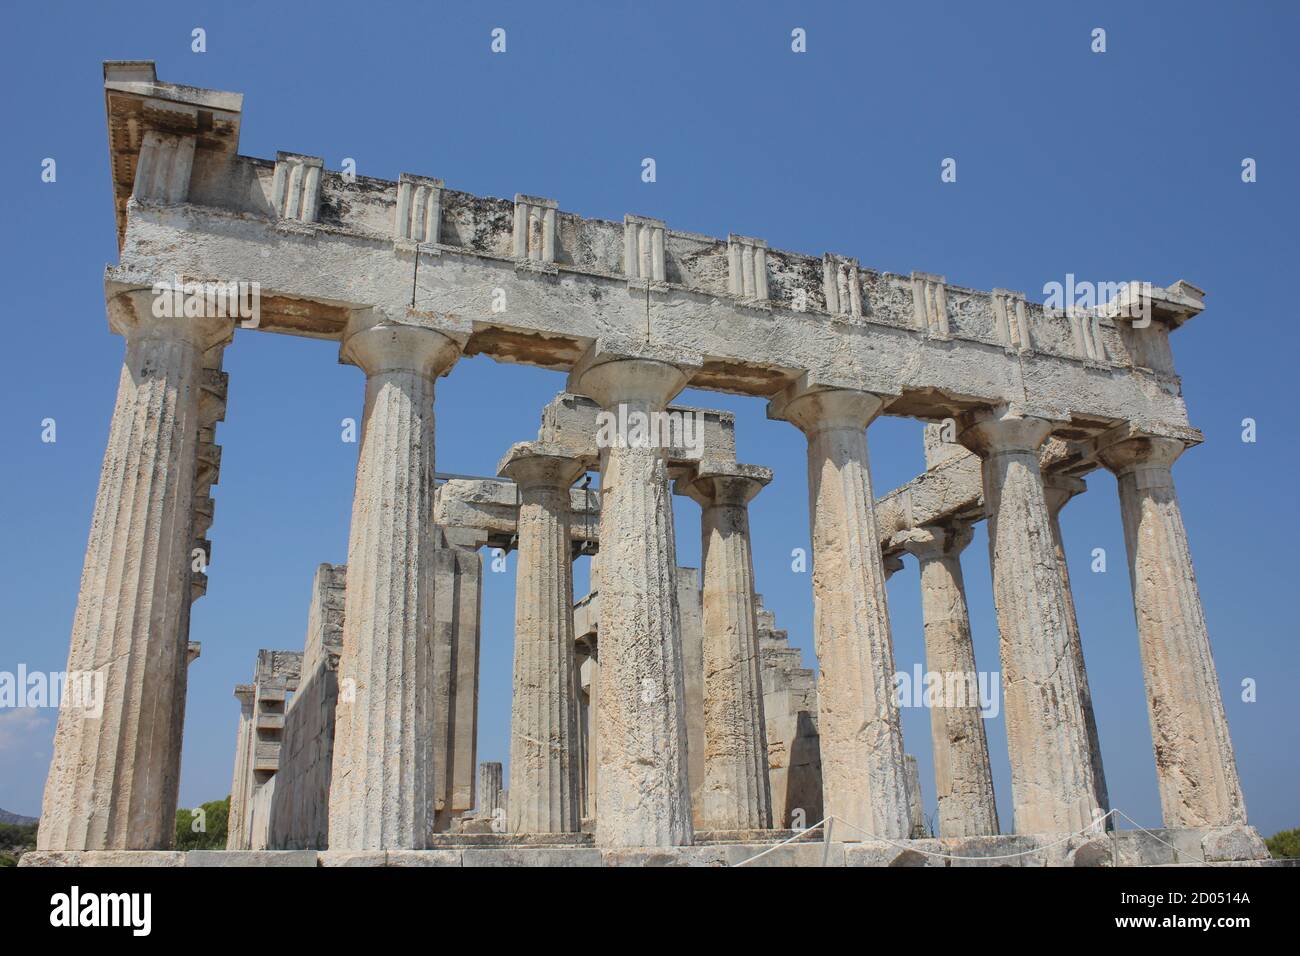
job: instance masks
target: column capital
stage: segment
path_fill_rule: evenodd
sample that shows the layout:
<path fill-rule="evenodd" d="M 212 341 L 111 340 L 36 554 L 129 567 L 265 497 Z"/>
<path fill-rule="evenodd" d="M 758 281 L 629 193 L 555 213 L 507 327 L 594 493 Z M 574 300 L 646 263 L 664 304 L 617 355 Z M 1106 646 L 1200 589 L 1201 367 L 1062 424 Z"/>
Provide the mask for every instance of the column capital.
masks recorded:
<path fill-rule="evenodd" d="M 882 556 L 882 563 L 884 571 L 884 576 L 886 581 L 890 579 L 894 573 L 903 570 L 904 563 L 900 555 L 895 554 Z"/>
<path fill-rule="evenodd" d="M 1050 434 L 1053 425 L 1050 420 L 1004 407 L 997 409 L 980 410 L 970 414 L 965 427 L 958 435 L 958 441 L 981 458 L 1010 453 L 1037 453 Z"/>
<path fill-rule="evenodd" d="M 191 316 L 175 314 L 172 286 L 159 282 L 165 289 L 156 292 L 157 287 L 120 290 L 112 283 L 107 283 L 107 309 L 110 329 L 125 338 L 128 344 L 145 339 L 162 339 L 183 341 L 204 352 L 216 346 L 224 346 L 232 340 L 235 326 L 234 318 L 222 316 Z"/>
<path fill-rule="evenodd" d="M 1075 476 L 1062 473 L 1044 473 L 1043 478 L 1044 494 L 1049 509 L 1052 515 L 1056 516 L 1073 497 L 1086 491 L 1087 485 L 1084 480 Z"/>
<path fill-rule="evenodd" d="M 519 488 L 542 487 L 569 488 L 586 469 L 584 461 L 568 454 L 564 446 L 550 443 L 532 441 L 515 443 L 501 460 L 498 466 L 498 475 L 513 479 Z"/>
<path fill-rule="evenodd" d="M 813 386 L 802 380 L 789 386 L 770 400 L 767 413 L 770 419 L 783 420 L 793 424 L 806 434 L 832 428 L 854 428 L 865 430 L 895 397 L 853 389 Z"/>
<path fill-rule="evenodd" d="M 427 324 L 399 321 L 372 311 L 355 312 L 344 333 L 339 356 L 340 363 L 354 365 L 362 369 L 368 377 L 391 371 L 415 372 L 433 378 L 446 374 L 460 356 L 463 343 L 450 331 L 436 329 Z"/>
<path fill-rule="evenodd" d="M 235 686 L 233 696 L 240 701 L 240 703 L 246 707 L 251 707 L 255 696 L 255 685 L 251 684 L 239 684 Z"/>
<path fill-rule="evenodd" d="M 890 547 L 899 547 L 916 557 L 919 562 L 947 557 L 956 558 L 970 542 L 973 536 L 973 527 L 966 522 L 948 526 L 927 525 L 909 529 L 895 533 L 890 540 Z"/>
<path fill-rule="evenodd" d="M 675 482 L 674 491 L 688 497 L 704 507 L 715 505 L 746 506 L 772 479 L 773 473 L 770 469 L 760 466 L 737 464 L 732 472 L 702 471 L 697 475 Z"/>
<path fill-rule="evenodd" d="M 1180 438 L 1145 434 L 1126 428 L 1121 432 L 1113 435 L 1109 433 L 1098 442 L 1097 456 L 1104 466 L 1118 477 L 1144 470 L 1169 471 L 1176 460 L 1188 447 L 1187 442 Z"/>
<path fill-rule="evenodd" d="M 643 404 L 650 407 L 663 408 L 687 385 L 691 370 L 699 368 L 700 360 L 695 353 L 672 345 L 642 343 L 618 344 L 596 341 L 571 369 L 566 390 L 589 397 L 605 409 L 621 404 Z"/>

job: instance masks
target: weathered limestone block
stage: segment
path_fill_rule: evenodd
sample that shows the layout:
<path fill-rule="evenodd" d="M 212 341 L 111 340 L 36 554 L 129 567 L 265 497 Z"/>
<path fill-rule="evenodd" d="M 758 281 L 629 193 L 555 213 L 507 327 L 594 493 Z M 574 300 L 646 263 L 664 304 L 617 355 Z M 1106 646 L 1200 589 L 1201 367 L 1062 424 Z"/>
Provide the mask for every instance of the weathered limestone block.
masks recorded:
<path fill-rule="evenodd" d="M 703 606 L 698 569 L 678 566 L 676 570 L 677 596 L 680 622 L 684 699 L 687 729 L 687 766 L 693 811 L 692 818 L 696 826 L 700 828 L 700 796 L 705 780 L 705 683 Z"/>
<path fill-rule="evenodd" d="M 1246 812 L 1185 528 L 1170 468 L 1185 448 L 1183 440 L 1138 434 L 1120 428 L 1113 440 L 1102 444 L 1101 460 L 1117 476 L 1165 827 L 1226 826 L 1246 823 Z"/>
<path fill-rule="evenodd" d="M 767 751 L 748 511 L 748 502 L 772 479 L 769 469 L 738 465 L 730 474 L 702 474 L 678 488 L 701 504 L 703 580 L 703 695 L 704 779 L 696 806 L 697 827 L 719 830 L 757 829 L 771 827 L 771 803 L 767 767 Z"/>
<path fill-rule="evenodd" d="M 337 670 L 341 652 L 345 602 L 346 566 L 323 564 L 318 567 L 313 582 L 299 686 L 286 707 L 282 747 L 269 821 L 268 846 L 277 849 L 324 849 L 328 841 L 328 812 L 338 691 Z"/>
<path fill-rule="evenodd" d="M 431 709 L 432 476 L 434 472 L 434 382 L 460 355 L 455 339 L 424 325 L 394 323 L 374 315 L 357 314 L 342 346 L 341 359 L 358 365 L 366 372 L 366 398 L 349 543 L 346 601 L 329 813 L 331 850 L 422 848 L 430 828 L 433 752 Z"/>
<path fill-rule="evenodd" d="M 441 526 L 435 533 L 441 544 L 433 551 L 433 633 L 432 718 L 434 746 L 433 831 L 444 832 L 453 828 L 456 818 L 474 808 L 477 759 L 477 727 L 482 579 L 482 559 L 478 552 L 488 536 L 477 530 Z"/>
<path fill-rule="evenodd" d="M 501 762 L 484 762 L 479 764 L 479 816 L 490 820 L 497 811 L 504 806 L 503 769 Z"/>
<path fill-rule="evenodd" d="M 281 766 L 287 697 L 300 688 L 303 655 L 299 652 L 262 649 L 258 653 L 252 684 L 235 686 L 235 696 L 241 701 L 241 715 L 236 743 L 235 766 L 229 814 L 227 850 L 259 850 L 274 846 L 274 779 Z"/>
<path fill-rule="evenodd" d="M 908 794 L 908 803 L 910 827 L 909 837 L 915 838 L 923 838 L 927 836 L 925 813 L 917 760 L 915 756 L 910 754 L 905 754 L 904 760 Z"/>
<path fill-rule="evenodd" d="M 874 394 L 843 389 L 816 391 L 799 386 L 775 398 L 768 416 L 791 421 L 807 435 L 813 559 L 814 632 L 820 670 L 818 719 L 826 813 L 846 822 L 847 840 L 869 835 L 891 839 L 905 838 L 910 830 L 901 729 L 893 689 L 894 664 L 885 589 L 885 574 L 876 530 L 865 431 L 885 403 Z"/>
<path fill-rule="evenodd" d="M 998 834 L 999 829 L 986 735 L 979 704 L 978 681 L 959 554 L 971 540 L 970 526 L 951 528 L 929 526 L 898 534 L 892 540 L 917 558 L 920 569 L 927 672 L 940 676 L 942 696 L 930 709 L 940 838 Z"/>
<path fill-rule="evenodd" d="M 823 818 L 822 776 L 817 721 L 816 677 L 812 670 L 802 666 L 802 651 L 789 645 L 787 631 L 776 628 L 774 613 L 762 607 L 762 597 L 756 594 L 756 615 L 762 664 L 762 684 L 764 700 L 765 734 L 768 746 L 768 772 L 774 825 L 779 828 L 812 825 Z"/>
<path fill-rule="evenodd" d="M 581 781 L 582 825 L 584 830 L 594 830 L 596 794 L 596 775 L 598 766 L 596 758 L 597 742 L 597 675 L 599 667 L 597 636 L 594 629 L 584 629 L 578 636 L 575 650 L 577 660 L 579 712 L 579 749 L 582 767 Z M 575 632 L 577 629 L 577 608 L 575 608 Z"/>
<path fill-rule="evenodd" d="M 533 442 L 515 444 L 499 465 L 500 473 L 515 480 L 520 495 L 511 736 L 509 828 L 515 833 L 557 833 L 578 831 L 580 820 L 571 544 L 569 526 L 569 488 L 585 469 L 582 461 L 563 455 L 556 446 Z"/>
<path fill-rule="evenodd" d="M 1038 453 L 1051 428 L 1046 420 L 1007 411 L 978 414 L 959 438 L 982 458 L 983 487 L 989 523 L 990 556 L 999 626 L 1007 730 L 1011 764 L 1015 828 L 1018 833 L 1074 832 L 1092 823 L 1098 809 L 1076 671 L 1069 644 L 1066 600 L 1043 488 Z"/>
<path fill-rule="evenodd" d="M 663 449 L 617 441 L 602 451 L 600 656 L 597 842 L 605 847 L 691 845 L 692 835 L 680 614 L 674 570 L 676 566 L 672 508 Z M 591 395 L 606 412 L 647 414 L 663 410 L 671 397 L 685 385 L 686 376 L 676 365 L 650 358 L 603 359 L 593 353 L 572 373 L 573 390 Z"/>
<path fill-rule="evenodd" d="M 40 850 L 163 849 L 173 844 L 179 769 L 180 712 L 172 703 L 185 686 L 193 513 L 203 353 L 232 335 L 230 319 L 156 318 L 149 289 L 116 293 L 110 288 L 109 325 L 126 339 L 126 352 L 96 498 L 66 670 L 102 693 L 102 715 L 89 720 L 79 707 L 61 706 L 37 839 Z"/>
<path fill-rule="evenodd" d="M 251 814 L 251 801 L 253 794 L 252 752 L 253 748 L 253 709 L 255 689 L 251 684 L 236 685 L 234 696 L 239 700 L 241 708 L 236 740 L 234 767 L 228 814 L 228 835 L 226 849 L 231 850 L 240 850 L 249 848 L 248 822 Z"/>
<path fill-rule="evenodd" d="M 1044 492 L 1048 507 L 1054 548 L 1061 571 L 1063 592 L 1066 604 L 1066 618 L 1070 648 L 1077 674 L 1080 703 L 1087 733 L 1097 806 L 1104 811 L 1110 810 L 1110 806 L 1093 704 L 1082 647 L 1081 638 L 1059 518 L 1060 511 L 1073 496 L 1086 490 L 1086 484 L 1082 479 L 1062 474 L 1050 475 L 1044 474 Z M 1106 823 L 1107 828 L 1113 827 L 1113 818 L 1108 817 Z"/>

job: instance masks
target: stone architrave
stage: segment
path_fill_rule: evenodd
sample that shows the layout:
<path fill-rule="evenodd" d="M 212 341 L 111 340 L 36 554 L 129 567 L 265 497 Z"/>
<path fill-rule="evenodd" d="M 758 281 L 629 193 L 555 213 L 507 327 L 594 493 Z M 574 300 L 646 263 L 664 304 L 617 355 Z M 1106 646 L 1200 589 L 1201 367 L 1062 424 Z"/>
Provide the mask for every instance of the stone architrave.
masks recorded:
<path fill-rule="evenodd" d="M 343 342 L 341 360 L 360 366 L 366 373 L 365 407 L 348 551 L 344 625 L 329 813 L 329 841 L 331 850 L 422 849 L 431 826 L 433 745 L 431 705 L 433 500 L 435 380 L 459 358 L 459 346 L 451 337 L 431 328 L 359 314 Z"/>
<path fill-rule="evenodd" d="M 1210 827 L 1246 824 L 1246 810 L 1179 501 L 1173 483 L 1171 466 L 1187 447 L 1181 439 L 1145 435 L 1124 428 L 1113 442 L 1104 443 L 1099 457 L 1117 478 L 1165 827 Z"/>
<path fill-rule="evenodd" d="M 536 442 L 516 443 L 499 464 L 499 474 L 514 480 L 519 493 L 518 542 L 511 734 L 509 829 L 517 833 L 575 833 L 580 827 L 580 764 L 578 743 L 570 527 L 570 487 L 585 470 L 584 462 L 564 454 L 562 448 Z"/>
<path fill-rule="evenodd" d="M 883 409 L 886 399 L 871 393 L 845 389 L 810 390 L 797 385 L 774 399 L 768 416 L 793 422 L 807 436 L 812 545 L 815 642 L 819 665 L 818 710 L 825 812 L 845 824 L 835 834 L 847 840 L 907 838 L 911 829 L 900 720 L 893 689 L 894 661 L 885 587 L 885 572 L 875 520 L 865 430 Z"/>
<path fill-rule="evenodd" d="M 665 451 L 644 432 L 629 432 L 616 434 L 599 448 L 601 463 L 600 661 L 597 697 L 598 714 L 596 842 L 605 847 L 691 845 L 693 838 L 680 612 L 678 604 L 674 527 Z M 595 398 L 610 421 L 643 423 L 662 411 L 687 382 L 687 375 L 676 364 L 648 357 L 601 357 L 590 353 L 571 374 L 570 390 Z"/>
<path fill-rule="evenodd" d="M 901 546 L 917 558 L 920 572 L 927 672 L 938 680 L 937 699 L 930 707 L 930 713 L 940 838 L 995 835 L 999 829 L 987 741 L 979 702 L 978 681 L 960 555 L 971 539 L 972 531 L 968 524 L 955 527 L 926 526 L 896 534 L 891 543 Z"/>
<path fill-rule="evenodd" d="M 110 292 L 108 306 L 110 327 L 126 339 L 126 349 L 96 498 L 66 668 L 71 693 L 60 708 L 37 841 L 40 850 L 164 849 L 174 842 L 181 709 L 173 701 L 185 689 L 194 519 L 193 510 L 199 436 L 203 352 L 228 340 L 234 331 L 231 319 L 156 316 L 150 289 Z"/>
<path fill-rule="evenodd" d="M 1019 833 L 1076 832 L 1093 823 L 1099 813 L 1076 671 L 1069 644 L 1068 609 L 1051 529 L 1038 455 L 1051 430 L 1050 421 L 1016 412 L 1003 410 L 978 414 L 958 438 L 981 458 L 982 479 L 989 526 L 989 547 L 1000 636 L 1007 733 L 1011 767 L 1015 831 Z"/>
<path fill-rule="evenodd" d="M 684 491 L 701 505 L 703 584 L 703 696 L 704 776 L 697 815 L 701 827 L 713 830 L 763 829 L 771 826 L 771 797 L 768 776 L 768 761 L 748 510 L 748 503 L 771 479 L 771 470 L 737 464 L 735 474 L 702 474 L 685 485 Z"/>

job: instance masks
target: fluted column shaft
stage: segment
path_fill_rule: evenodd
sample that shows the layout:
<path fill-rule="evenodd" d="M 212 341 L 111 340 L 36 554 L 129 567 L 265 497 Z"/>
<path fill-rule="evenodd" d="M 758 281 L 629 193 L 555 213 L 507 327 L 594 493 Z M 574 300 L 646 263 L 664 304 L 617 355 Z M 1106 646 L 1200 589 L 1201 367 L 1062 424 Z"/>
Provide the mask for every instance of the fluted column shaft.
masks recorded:
<path fill-rule="evenodd" d="M 981 456 L 984 493 L 989 524 L 990 557 L 999 627 L 1006 720 L 1011 765 L 1015 831 L 1021 833 L 1077 831 L 1093 822 L 1098 810 L 1077 674 L 1069 642 L 1066 601 L 1039 467 L 1038 450 L 1050 432 L 1050 424 L 1042 419 L 1003 412 L 981 415 L 961 436 L 962 443 Z"/>
<path fill-rule="evenodd" d="M 545 446 L 529 443 L 514 446 L 501 464 L 500 473 L 515 480 L 519 496 L 518 543 L 508 819 L 511 831 L 519 833 L 577 832 L 581 824 L 572 583 L 569 487 L 585 469 L 580 461 L 557 454 L 548 454 Z"/>
<path fill-rule="evenodd" d="M 1048 505 L 1053 542 L 1061 573 L 1070 650 L 1076 668 L 1080 701 L 1086 730 L 1097 804 L 1103 811 L 1110 808 L 1094 708 L 1082 648 L 1081 638 L 1059 518 L 1061 509 L 1074 495 L 1086 490 L 1085 481 L 1071 476 L 1050 476 L 1044 476 L 1045 497 Z M 1106 827 L 1111 828 L 1112 820 L 1108 818 Z"/>
<path fill-rule="evenodd" d="M 96 498 L 66 668 L 70 680 L 102 692 L 102 713 L 68 704 L 60 708 L 38 835 L 41 850 L 154 849 L 170 847 L 174 840 L 180 725 L 174 699 L 185 688 L 190 571 L 202 353 L 230 336 L 230 320 L 154 316 L 152 294 L 142 291 L 119 294 L 109 301 L 110 325 L 126 338 L 126 351 Z"/>
<path fill-rule="evenodd" d="M 813 567 L 814 633 L 818 662 L 818 713 L 825 811 L 850 825 L 835 831 L 845 839 L 864 839 L 863 833 L 891 839 L 908 838 L 910 825 L 902 736 L 893 688 L 894 662 L 885 588 L 885 573 L 876 525 L 865 429 L 883 407 L 884 399 L 869 393 L 838 389 L 784 396 L 775 401 L 768 415 L 794 422 L 807 436 Z"/>
<path fill-rule="evenodd" d="M 453 363 L 459 351 L 451 339 L 431 329 L 382 321 L 348 330 L 340 358 L 361 367 L 367 375 L 363 426 L 349 540 L 344 623 L 329 812 L 330 849 L 423 848 L 433 820 L 432 635 L 432 477 L 434 470 L 434 385 L 436 377 Z"/>
<path fill-rule="evenodd" d="M 688 493 L 701 504 L 703 585 L 704 779 L 700 794 L 699 819 L 703 828 L 722 830 L 759 829 L 771 827 L 771 804 L 750 534 L 747 504 L 770 479 L 770 471 L 754 468 L 751 474 L 701 476 L 691 483 Z"/>
<path fill-rule="evenodd" d="M 601 448 L 600 581 L 596 840 L 602 846 L 689 846 L 693 840 L 692 811 L 688 772 L 684 677 L 673 518 L 664 449 L 627 435 Z M 635 358 L 604 362 L 584 371 L 573 387 L 597 400 L 605 413 L 630 421 L 659 412 L 685 383 L 686 376 L 671 363 Z"/>
<path fill-rule="evenodd" d="M 954 528 L 922 527 L 898 535 L 904 547 L 917 558 L 920 572 L 927 671 L 939 681 L 942 693 L 930 712 L 940 837 L 997 835 L 999 828 L 986 734 L 978 699 L 978 681 L 960 555 L 972 537 L 969 525 Z"/>
<path fill-rule="evenodd" d="M 1246 811 L 1186 533 L 1170 467 L 1185 448 L 1181 440 L 1140 436 L 1120 441 L 1101 453 L 1102 461 L 1117 475 L 1164 822 L 1166 827 L 1200 827 L 1245 824 Z"/>
<path fill-rule="evenodd" d="M 253 709 L 254 705 L 254 688 L 250 685 L 238 685 L 234 693 L 240 704 L 240 715 L 237 733 L 233 776 L 228 810 L 227 839 L 226 850 L 241 850 L 249 848 L 249 835 L 247 826 L 252 790 L 253 773 L 251 767 L 254 733 Z"/>

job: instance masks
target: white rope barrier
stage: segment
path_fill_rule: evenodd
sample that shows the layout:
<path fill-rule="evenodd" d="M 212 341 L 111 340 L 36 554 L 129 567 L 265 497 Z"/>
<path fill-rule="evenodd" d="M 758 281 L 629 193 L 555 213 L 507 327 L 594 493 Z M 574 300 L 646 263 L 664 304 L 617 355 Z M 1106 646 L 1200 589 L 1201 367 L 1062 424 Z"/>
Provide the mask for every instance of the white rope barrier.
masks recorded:
<path fill-rule="evenodd" d="M 733 865 L 739 867 L 755 861 L 785 846 L 798 841 L 810 842 L 805 839 L 807 834 L 824 827 L 824 842 L 823 865 L 829 852 L 831 824 L 834 820 L 872 840 L 879 841 L 896 848 L 935 858 L 967 862 L 974 861 L 989 861 L 1014 859 L 1043 852 L 1090 833 L 1099 833 L 1105 820 L 1113 814 L 1121 817 L 1132 825 L 1137 830 L 1147 834 L 1158 842 L 1184 855 L 1191 856 L 1195 864 L 1210 866 L 1218 865 L 1179 848 L 1158 836 L 1157 832 L 1142 826 L 1121 810 L 1114 808 L 1099 817 L 1083 829 L 1066 835 L 1058 840 L 1029 850 L 1006 854 L 967 856 L 936 852 L 875 835 L 837 816 L 829 815 L 817 823 L 757 854 Z"/>

